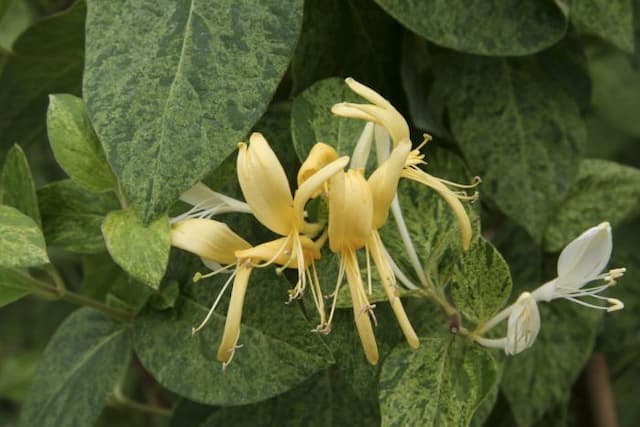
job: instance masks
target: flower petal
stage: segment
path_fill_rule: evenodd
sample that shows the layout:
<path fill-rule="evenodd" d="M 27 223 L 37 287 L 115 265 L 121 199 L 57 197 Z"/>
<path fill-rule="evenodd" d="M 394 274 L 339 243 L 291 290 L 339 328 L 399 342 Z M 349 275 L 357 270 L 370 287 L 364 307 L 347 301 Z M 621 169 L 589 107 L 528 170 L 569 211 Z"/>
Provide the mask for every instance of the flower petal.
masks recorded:
<path fill-rule="evenodd" d="M 367 122 L 352 153 L 350 167 L 352 169 L 365 169 L 369 156 L 373 140 L 375 123 L 371 122 Z"/>
<path fill-rule="evenodd" d="M 348 164 L 349 159 L 346 155 L 333 161 L 319 170 L 300 185 L 296 192 L 293 200 L 295 223 L 297 230 L 303 233 L 315 234 L 321 230 L 322 226 L 318 224 L 310 224 L 305 221 L 304 209 L 310 198 L 330 180 L 332 176 L 343 172 L 344 167 Z"/>
<path fill-rule="evenodd" d="M 362 247 L 367 243 L 372 231 L 373 209 L 373 202 L 370 188 L 361 171 L 350 170 L 336 174 L 331 178 L 330 185 L 329 208 L 329 221 L 328 230 L 330 247 L 333 252 L 341 252 L 348 249 L 357 249 Z"/>
<path fill-rule="evenodd" d="M 293 199 L 285 173 L 277 157 L 263 136 L 258 133 L 252 133 L 249 146 L 243 143 L 239 143 L 239 152 L 237 162 L 237 169 L 238 179 L 244 196 L 254 215 L 261 223 L 274 232 L 284 236 L 288 235 L 295 225 L 295 219 L 293 213 Z"/>
<path fill-rule="evenodd" d="M 223 335 L 217 354 L 217 360 L 227 365 L 231 360 L 235 352 L 240 333 L 240 329 L 244 300 L 252 268 L 240 264 L 237 270 L 233 286 L 229 307 L 227 313 Z"/>
<path fill-rule="evenodd" d="M 611 227 L 608 222 L 604 222 L 587 230 L 567 245 L 560 254 L 557 265 L 558 280 L 564 288 L 568 287 L 579 288 L 589 281 L 594 280 L 604 269 L 608 263 L 612 252 L 612 242 Z"/>
<path fill-rule="evenodd" d="M 313 175 L 325 166 L 338 158 L 338 154 L 334 148 L 322 142 L 317 142 L 312 148 L 307 157 L 300 167 L 297 177 L 297 184 L 300 186 Z M 312 197 L 317 197 L 318 193 Z"/>
<path fill-rule="evenodd" d="M 411 145 L 410 141 L 406 140 L 399 143 L 393 150 L 387 160 L 382 163 L 369 178 L 368 181 L 371 191 L 373 200 L 373 228 L 378 229 L 386 222 L 391 204 L 396 194 L 399 180 L 407 158 L 411 149 Z"/>
<path fill-rule="evenodd" d="M 508 319 L 507 334 L 505 346 L 504 350 L 506 354 L 511 355 L 517 354 L 532 346 L 540 330 L 540 316 L 536 301 L 532 295 L 527 292 L 523 292 L 515 303 Z"/>
<path fill-rule="evenodd" d="M 171 245 L 195 254 L 203 258 L 222 264 L 232 264 L 236 262 L 235 251 L 250 248 L 251 245 L 235 233 L 224 223 L 208 219 L 189 219 L 173 224 L 171 230 Z"/>
<path fill-rule="evenodd" d="M 253 263 L 262 262 L 272 262 L 278 265 L 287 265 L 291 268 L 298 268 L 296 252 L 293 247 L 295 240 L 289 237 L 283 237 L 247 249 L 236 251 L 235 255 L 239 260 L 250 259 Z M 309 266 L 312 261 L 320 258 L 320 249 L 315 245 L 314 241 L 305 236 L 299 236 L 300 241 L 305 259 L 304 264 L 305 268 Z"/>

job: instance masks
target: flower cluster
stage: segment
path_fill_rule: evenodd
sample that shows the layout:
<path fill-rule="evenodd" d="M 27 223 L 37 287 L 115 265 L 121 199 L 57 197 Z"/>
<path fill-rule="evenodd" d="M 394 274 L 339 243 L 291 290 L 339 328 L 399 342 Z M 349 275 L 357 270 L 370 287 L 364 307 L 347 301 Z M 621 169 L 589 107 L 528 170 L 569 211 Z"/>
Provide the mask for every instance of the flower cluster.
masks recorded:
<path fill-rule="evenodd" d="M 609 262 L 612 250 L 612 237 L 610 223 L 604 222 L 587 230 L 567 245 L 560 254 L 557 264 L 557 277 L 531 292 L 523 292 L 515 303 L 505 309 L 474 333 L 474 339 L 479 343 L 488 347 L 501 348 L 509 355 L 517 354 L 532 346 L 539 332 L 541 324 L 537 303 L 541 301 L 548 302 L 561 298 L 588 307 L 611 312 L 622 309 L 624 305 L 620 300 L 601 296 L 601 292 L 615 284 L 617 279 L 624 274 L 625 268 L 618 268 L 602 273 Z M 507 318 L 507 336 L 499 339 L 484 338 L 482 334 L 494 327 Z M 584 296 L 597 301 L 604 301 L 606 305 L 595 304 L 585 301 Z M 602 280 L 604 283 L 592 287 L 584 288 L 586 284 Z"/>
<path fill-rule="evenodd" d="M 225 326 L 217 357 L 225 366 L 231 361 L 238 346 L 243 302 L 253 268 L 276 266 L 278 271 L 289 268 L 298 270 L 298 280 L 289 295 L 290 299 L 299 298 L 309 289 L 320 320 L 315 330 L 325 334 L 330 332 L 338 294 L 345 277 L 351 294 L 354 319 L 367 360 L 374 365 L 379 360 L 373 325 L 376 321 L 369 298 L 372 291 L 371 274 L 371 258 L 397 321 L 409 345 L 417 349 L 419 341 L 399 298 L 397 278 L 413 287 L 398 269 L 384 245 L 379 230 L 387 221 L 391 211 L 420 281 L 425 276 L 404 222 L 396 194 L 400 178 L 416 181 L 434 190 L 448 203 L 457 219 L 464 249 L 469 247 L 472 235 L 470 221 L 462 202 L 477 199 L 477 193 L 470 195 L 460 190 L 453 191 L 451 187 L 464 189 L 476 187 L 479 178 L 469 185 L 460 185 L 429 175 L 420 168 L 424 161 L 419 149 L 412 149 L 408 125 L 400 113 L 385 99 L 374 91 L 352 79 L 346 79 L 347 86 L 370 103 L 362 104 L 340 103 L 333 106 L 332 112 L 339 116 L 367 121 L 351 157 L 340 157 L 331 145 L 316 143 L 297 174 L 297 190 L 292 194 L 283 167 L 263 136 L 258 133 L 252 134 L 248 144 L 240 142 L 237 163 L 237 177 L 246 203 L 219 194 L 200 184 L 183 194 L 181 199 L 194 207 L 172 220 L 172 245 L 198 255 L 212 271 L 206 275 L 196 274 L 195 280 L 224 272 L 231 273 L 205 319 L 193 332 L 200 330 L 207 322 L 228 286 L 233 283 Z M 279 237 L 255 246 L 246 241 L 223 223 L 212 218 L 216 213 L 239 212 L 248 213 Z M 328 296 L 333 299 L 330 308 L 325 307 L 326 294 L 315 267 L 325 243 L 340 259 L 338 279 Z M 305 209 L 307 204 L 313 198 L 321 198 L 328 207 L 328 221 L 308 222 Z M 374 142 L 377 156 L 377 168 L 367 176 L 365 167 Z M 363 280 L 358 259 L 358 252 L 365 252 L 368 287 Z"/>
<path fill-rule="evenodd" d="M 289 300 L 300 298 L 308 289 L 318 314 L 319 322 L 314 331 L 325 334 L 330 333 L 339 293 L 345 277 L 351 298 L 355 323 L 367 361 L 375 365 L 379 358 L 374 331 L 374 306 L 369 300 L 373 288 L 371 266 L 375 266 L 383 290 L 408 344 L 415 349 L 419 346 L 419 340 L 407 316 L 398 292 L 400 283 L 411 289 L 422 287 L 455 311 L 431 286 L 417 254 L 403 217 L 396 193 L 400 179 L 413 180 L 435 190 L 450 207 L 457 220 L 463 249 L 468 250 L 472 239 L 471 223 L 462 202 L 476 200 L 479 194 L 466 192 L 479 184 L 479 177 L 466 186 L 428 175 L 421 167 L 425 162 L 419 149 L 431 139 L 427 134 L 417 148 L 413 149 L 407 122 L 387 100 L 371 89 L 351 79 L 346 79 L 347 86 L 370 103 L 338 103 L 331 108 L 334 115 L 366 122 L 351 156 L 340 156 L 331 145 L 319 142 L 314 145 L 298 171 L 296 191 L 292 194 L 282 165 L 264 137 L 258 133 L 251 134 L 249 143 L 238 143 L 237 176 L 246 203 L 215 192 L 199 183 L 180 198 L 194 207 L 172 220 L 172 245 L 197 254 L 212 271 L 204 275 L 197 273 L 194 280 L 225 272 L 231 273 L 203 322 L 192 330 L 194 334 L 206 324 L 227 288 L 233 283 L 225 327 L 216 358 L 225 366 L 231 361 L 238 346 L 243 303 L 252 269 L 275 266 L 278 272 L 288 268 L 297 270 L 297 281 L 289 293 Z M 624 307 L 619 300 L 601 296 L 600 292 L 613 285 L 625 270 L 621 268 L 602 273 L 609 260 L 612 248 L 611 227 L 605 222 L 584 232 L 563 250 L 558 261 L 558 276 L 531 292 L 523 292 L 515 302 L 469 335 L 479 344 L 504 350 L 506 354 L 517 354 L 533 345 L 542 325 L 537 303 L 562 298 L 585 306 L 612 311 Z M 226 212 L 249 213 L 278 237 L 253 246 L 213 216 Z M 388 220 L 391 212 L 420 286 L 414 285 L 399 268 L 385 247 L 379 230 Z M 327 292 L 315 267 L 325 245 L 340 258 L 337 282 Z M 311 199 L 321 199 L 328 208 L 328 217 L 309 222 L 305 208 Z M 507 335 L 502 338 L 487 338 L 483 334 L 507 319 Z M 377 161 L 375 170 L 367 174 L 366 167 L 374 143 Z M 362 277 L 359 254 L 366 259 L 366 284 Z M 608 307 L 584 301 L 584 296 L 607 302 Z M 587 289 L 583 286 L 598 279 L 605 283 Z M 329 308 L 324 304 L 327 298 L 332 300 Z"/>

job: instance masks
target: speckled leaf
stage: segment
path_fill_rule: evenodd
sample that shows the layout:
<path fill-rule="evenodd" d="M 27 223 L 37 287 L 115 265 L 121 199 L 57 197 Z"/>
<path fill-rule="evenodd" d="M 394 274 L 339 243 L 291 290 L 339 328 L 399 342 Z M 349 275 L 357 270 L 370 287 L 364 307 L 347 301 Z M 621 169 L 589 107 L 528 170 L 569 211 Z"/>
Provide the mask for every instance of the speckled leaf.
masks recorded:
<path fill-rule="evenodd" d="M 331 112 L 331 107 L 336 103 L 345 101 L 358 102 L 364 101 L 352 92 L 342 78 L 328 78 L 315 83 L 295 98 L 292 106 L 291 121 L 291 129 L 294 146 L 299 158 L 303 161 L 315 143 L 324 142 L 335 148 L 339 155 L 351 155 L 357 141 L 364 127 L 364 122 L 357 120 L 336 117 Z"/>
<path fill-rule="evenodd" d="M 369 0 L 310 0 L 305 2 L 302 32 L 292 60 L 291 71 L 294 93 L 298 93 L 321 79 L 331 77 L 352 77 L 389 96 L 399 83 L 399 79 L 393 77 L 397 72 L 400 53 L 398 47 L 401 42 L 402 27 L 376 4 Z"/>
<path fill-rule="evenodd" d="M 135 278 L 148 286 L 157 289 L 163 276 L 168 263 L 170 247 L 170 229 L 168 219 L 165 214 L 148 225 L 144 225 L 132 209 L 112 212 L 106 217 L 102 225 L 102 230 L 108 250 L 116 263 Z"/>
<path fill-rule="evenodd" d="M 558 2 L 531 0 L 476 0 L 472 1 L 458 0 L 425 0 L 421 1 L 403 0 L 375 0 L 389 13 L 410 30 L 436 44 L 456 50 L 472 53 L 493 56 L 513 56 L 530 54 L 544 49 L 559 41 L 567 30 L 567 12 Z"/>
<path fill-rule="evenodd" d="M 116 186 L 115 179 L 108 164 L 101 145 L 92 127 L 86 112 L 84 103 L 81 98 L 65 94 L 50 95 L 47 116 L 47 129 L 51 147 L 57 161 L 69 176 L 90 191 L 99 192 L 111 190 Z"/>
<path fill-rule="evenodd" d="M 640 137 L 640 123 L 637 119 L 640 109 L 640 71 L 630 58 L 622 52 L 609 52 L 589 59 L 589 69 L 593 84 L 593 104 L 595 112 L 601 116 L 604 120 L 616 128 L 631 136 Z"/>
<path fill-rule="evenodd" d="M 227 427 L 268 427 L 276 425 L 280 427 L 296 427 L 300 426 L 311 427 L 345 426 L 356 427 L 368 427 L 379 424 L 379 419 L 372 418 L 371 409 L 361 405 L 357 396 L 351 393 L 335 371 L 326 370 L 290 391 L 267 401 L 252 405 L 219 408 L 205 420 L 197 425 L 201 427 L 215 427 L 223 425 Z"/>
<path fill-rule="evenodd" d="M 44 234 L 48 245 L 62 248 L 73 252 L 92 253 L 104 251 L 105 245 L 101 230 L 101 224 L 107 214 L 119 208 L 119 202 L 113 193 L 91 193 L 76 182 L 71 180 L 63 180 L 42 187 L 38 192 L 39 203 L 42 214 Z"/>
<path fill-rule="evenodd" d="M 468 426 L 475 412 L 485 397 L 497 386 L 498 377 L 498 366 L 490 351 L 476 345 L 465 339 L 450 336 L 438 338 L 421 338 L 421 347 L 417 350 L 412 350 L 404 346 L 397 347 L 383 363 L 380 381 L 380 401 L 383 426 L 406 426 L 410 425 L 431 426 Z"/>
<path fill-rule="evenodd" d="M 632 53 L 634 49 L 633 7 L 632 0 L 572 0 L 571 5 L 571 19 L 579 29 L 583 29 L 597 35 L 613 44 L 622 50 Z"/>
<path fill-rule="evenodd" d="M 0 103 L 4 108 L 0 109 L 0 140 L 6 143 L 18 142 L 29 154 L 32 144 L 46 144 L 46 129 L 45 114 L 48 101 L 47 96 L 51 93 L 59 92 L 80 94 L 84 49 L 84 22 L 86 9 L 84 1 L 77 1 L 70 9 L 37 22 L 26 30 L 15 42 L 0 76 Z M 36 145 L 33 151 L 42 151 L 42 145 Z M 35 170 L 40 169 L 32 162 Z"/>
<path fill-rule="evenodd" d="M 29 217 L 12 207 L 0 205 L 0 267 L 25 267 L 42 265 L 49 262 L 44 238 L 40 229 L 36 223 Z"/>
<path fill-rule="evenodd" d="M 418 183 L 402 180 L 398 188 L 399 200 L 408 229 L 428 280 L 432 281 L 433 285 L 443 289 L 450 281 L 455 270 L 463 255 L 460 233 L 456 218 L 449 206 L 436 192 Z M 428 164 L 426 171 L 438 177 L 460 183 L 468 183 L 471 179 L 464 165 L 459 158 L 450 152 L 427 146 L 424 150 Z M 389 252 L 405 274 L 419 284 L 418 278 L 414 272 L 392 216 L 381 230 L 382 239 Z M 465 203 L 471 220 L 474 240 L 480 233 L 480 223 L 476 205 Z"/>
<path fill-rule="evenodd" d="M 451 293 L 455 304 L 465 317 L 478 324 L 488 320 L 504 306 L 511 293 L 512 283 L 508 265 L 493 245 L 483 238 L 476 239 L 467 252 L 463 254 L 460 267 L 454 274 L 453 283 L 451 287 Z"/>
<path fill-rule="evenodd" d="M 2 182 L 0 191 L 2 204 L 14 207 L 23 213 L 31 217 L 37 224 L 41 224 L 38 202 L 36 195 L 35 186 L 28 162 L 23 150 L 19 145 L 14 145 L 7 154 L 2 172 L 1 182 Z"/>
<path fill-rule="evenodd" d="M 575 100 L 531 58 L 523 59 L 491 59 L 474 56 L 454 54 L 446 56 L 447 62 L 438 61 L 445 65 L 437 70 L 439 82 L 448 86 L 447 103 L 452 133 L 461 146 L 473 172 L 483 178 L 482 193 L 483 197 L 492 199 L 502 211 L 524 227 L 539 241 L 546 223 L 553 210 L 565 198 L 577 170 L 579 151 L 586 138 L 586 132 Z"/>
<path fill-rule="evenodd" d="M 251 128 L 265 110 L 288 64 L 298 37 L 302 19 L 302 2 L 235 0 L 214 1 L 192 0 L 150 2 L 145 0 L 104 2 L 93 0 L 88 2 L 87 29 L 87 56 L 84 79 L 84 93 L 90 118 L 103 145 L 110 163 L 145 222 L 164 211 L 187 189 L 222 162 Z"/>
<path fill-rule="evenodd" d="M 24 273 L 14 269 L 4 268 L 0 268 L 0 307 L 4 306 L 18 300 L 24 296 L 29 294 L 32 287 L 32 279 Z"/>
<path fill-rule="evenodd" d="M 580 163 L 578 176 L 566 199 L 555 213 L 549 223 L 544 235 L 544 248 L 551 252 L 559 251 L 567 244 L 586 229 L 604 221 L 609 221 L 613 226 L 640 213 L 640 170 L 635 168 L 621 165 L 611 161 L 595 160 L 584 160 Z"/>
<path fill-rule="evenodd" d="M 567 301 L 555 301 L 551 303 L 539 303 L 542 326 L 534 346 L 515 356 L 507 358 L 501 389 L 511 406 L 512 411 L 518 425 L 531 425 L 543 416 L 548 411 L 566 400 L 566 396 L 591 354 L 601 316 L 599 311 L 589 309 Z"/>
<path fill-rule="evenodd" d="M 239 343 L 243 345 L 236 353 L 231 363 L 224 372 L 215 357 L 224 326 L 227 296 L 222 299 L 224 303 L 218 306 L 205 328 L 193 337 L 190 329 L 202 321 L 226 277 L 218 277 L 193 286 L 203 304 L 189 298 L 179 298 L 174 310 L 156 311 L 149 308 L 136 318 L 134 332 L 135 349 L 144 366 L 163 386 L 194 401 L 216 405 L 238 405 L 258 402 L 289 390 L 314 374 L 328 366 L 327 351 L 316 334 L 311 333 L 313 326 L 305 320 L 296 305 L 285 305 L 288 284 L 283 278 L 264 270 L 256 270 L 252 274 L 245 301 Z"/>
<path fill-rule="evenodd" d="M 107 398 L 123 375 L 129 358 L 129 342 L 125 325 L 117 323 L 103 314 L 88 308 L 83 308 L 76 311 L 65 320 L 48 343 L 36 372 L 33 383 L 21 411 L 20 426 L 26 427 L 30 426 L 55 427 L 61 426 L 88 427 L 93 426 L 106 402 Z"/>

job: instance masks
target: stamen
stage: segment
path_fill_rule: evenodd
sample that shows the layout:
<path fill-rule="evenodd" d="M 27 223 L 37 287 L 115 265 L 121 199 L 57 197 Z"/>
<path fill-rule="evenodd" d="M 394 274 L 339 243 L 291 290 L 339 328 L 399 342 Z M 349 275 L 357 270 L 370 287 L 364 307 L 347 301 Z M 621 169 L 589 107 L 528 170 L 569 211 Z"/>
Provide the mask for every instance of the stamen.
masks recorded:
<path fill-rule="evenodd" d="M 339 291 L 344 278 L 345 270 L 345 260 L 341 257 L 338 275 L 334 292 L 330 295 L 333 299 L 329 317 L 327 322 L 327 326 L 331 325 L 334 314 L 336 308 Z"/>
<path fill-rule="evenodd" d="M 237 272 L 238 271 L 234 271 L 227 280 L 223 286 L 217 297 L 205 318 L 197 327 L 192 327 L 192 335 L 194 335 L 206 325 L 211 317 L 215 309 L 220 301 L 222 296 L 225 292 L 227 288 L 234 278 Z"/>
<path fill-rule="evenodd" d="M 203 279 L 205 279 L 211 277 L 228 270 L 232 267 L 235 267 L 235 264 L 230 264 L 214 271 L 204 274 L 197 272 L 194 275 L 192 280 L 195 283 Z"/>

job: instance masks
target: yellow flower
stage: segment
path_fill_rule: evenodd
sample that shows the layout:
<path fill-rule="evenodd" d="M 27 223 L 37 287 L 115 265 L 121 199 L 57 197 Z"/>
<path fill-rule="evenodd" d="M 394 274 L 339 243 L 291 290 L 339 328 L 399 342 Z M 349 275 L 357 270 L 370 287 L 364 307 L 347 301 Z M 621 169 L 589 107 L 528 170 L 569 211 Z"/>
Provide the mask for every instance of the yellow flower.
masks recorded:
<path fill-rule="evenodd" d="M 398 111 L 385 99 L 376 92 L 351 78 L 347 78 L 346 83 L 354 92 L 373 104 L 358 104 L 343 102 L 332 106 L 332 112 L 338 116 L 359 119 L 374 123 L 386 129 L 393 143 L 394 151 L 410 140 L 409 128 L 406 121 Z M 424 164 L 423 156 L 419 151 L 421 146 L 430 140 L 430 136 L 426 135 L 420 147 L 412 151 L 406 156 L 400 175 L 404 177 L 421 183 L 435 190 L 448 204 L 456 216 L 461 232 L 462 244 L 465 250 L 469 248 L 472 235 L 470 220 L 460 200 L 477 200 L 477 193 L 470 196 L 463 191 L 452 191 L 449 187 L 466 189 L 475 187 L 480 182 L 477 178 L 469 185 L 458 184 L 432 176 L 417 166 Z M 376 143 L 384 145 L 384 134 L 376 132 Z M 379 162 L 385 160 L 378 158 Z"/>
<path fill-rule="evenodd" d="M 309 280 L 311 284 L 311 290 L 321 322 L 317 330 L 325 330 L 326 324 L 323 295 L 317 277 L 313 260 L 319 257 L 319 247 L 310 240 L 321 231 L 324 225 L 317 223 L 310 223 L 305 220 L 305 207 L 309 199 L 318 195 L 329 178 L 343 169 L 348 162 L 348 157 L 327 156 L 326 150 L 319 148 L 312 156 L 320 162 L 315 165 L 309 164 L 308 177 L 304 177 L 293 197 L 284 170 L 265 138 L 259 133 L 252 133 L 249 144 L 240 143 L 237 164 L 238 179 L 246 201 L 257 220 L 276 234 L 285 237 L 268 243 L 273 255 L 262 264 L 257 266 L 261 267 L 276 263 L 284 267 L 298 268 L 298 281 L 290 295 L 291 299 L 301 297 Z M 252 258 L 256 251 L 264 249 L 264 244 L 247 251 L 244 255 Z M 313 255 L 310 259 L 305 254 Z M 308 270 L 311 265 L 312 273 Z"/>
<path fill-rule="evenodd" d="M 414 348 L 418 347 L 419 341 L 407 317 L 397 292 L 395 277 L 389 263 L 377 229 L 386 221 L 390 204 L 394 197 L 401 170 L 397 165 L 404 163 L 401 150 L 391 157 L 366 181 L 362 169 L 352 169 L 334 174 L 328 185 L 329 215 L 328 235 L 330 250 L 340 255 L 340 267 L 332 306 L 327 325 L 331 323 L 335 310 L 338 293 L 345 273 L 349 287 L 356 326 L 368 361 L 372 364 L 376 364 L 378 360 L 378 352 L 372 325 L 374 305 L 370 304 L 362 279 L 356 251 L 364 247 L 366 252 L 369 293 L 371 293 L 371 277 L 369 257 L 373 259 L 389 302 L 408 342 Z M 410 144 L 403 144 L 405 158 L 409 151 Z"/>
<path fill-rule="evenodd" d="M 188 219 L 173 224 L 171 231 L 171 241 L 172 245 L 195 254 L 207 260 L 224 265 L 225 266 L 209 274 L 213 275 L 235 267 L 229 278 L 225 283 L 203 322 L 192 330 L 193 335 L 205 326 L 230 283 L 233 279 L 233 287 L 222 339 L 217 354 L 217 358 L 225 367 L 232 359 L 236 349 L 239 336 L 244 298 L 252 269 L 251 260 L 247 258 L 246 262 L 236 256 L 236 252 L 249 249 L 251 245 L 231 230 L 226 224 L 210 219 Z M 202 276 L 197 275 L 196 280 Z"/>
<path fill-rule="evenodd" d="M 195 254 L 207 261 L 223 265 L 205 276 L 198 273 L 194 276 L 194 281 L 232 270 L 231 275 L 225 283 L 203 322 L 192 330 L 194 334 L 203 328 L 211 317 L 223 294 L 233 279 L 233 286 L 222 339 L 216 357 L 225 366 L 230 363 L 236 349 L 239 336 L 243 305 L 249 279 L 253 268 L 267 262 L 287 267 L 292 264 L 295 269 L 299 264 L 297 254 L 287 255 L 281 249 L 287 238 L 278 239 L 253 247 L 229 228 L 226 224 L 210 219 L 189 219 L 172 223 L 171 236 L 172 245 Z M 302 248 L 303 260 L 301 264 L 305 270 L 320 256 L 319 246 L 324 242 L 315 242 L 305 236 L 301 236 L 300 240 Z"/>

